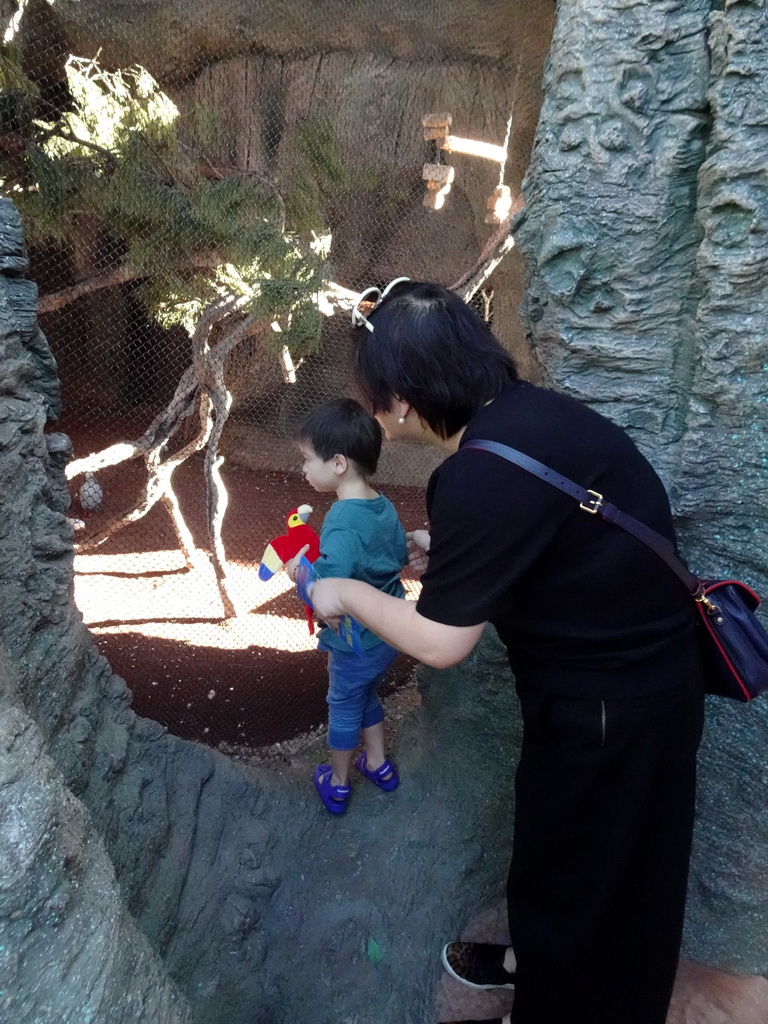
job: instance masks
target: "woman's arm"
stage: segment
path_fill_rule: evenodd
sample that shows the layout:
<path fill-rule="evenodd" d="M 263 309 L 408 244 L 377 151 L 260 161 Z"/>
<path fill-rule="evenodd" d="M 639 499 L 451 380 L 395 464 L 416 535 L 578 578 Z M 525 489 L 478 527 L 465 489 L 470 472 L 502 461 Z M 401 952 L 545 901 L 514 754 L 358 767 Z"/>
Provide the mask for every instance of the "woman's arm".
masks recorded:
<path fill-rule="evenodd" d="M 347 613 L 376 633 L 382 639 L 396 648 L 435 668 L 443 668 L 456 664 L 470 653 L 482 633 L 485 623 L 469 626 L 450 626 L 426 618 L 417 612 L 415 603 L 388 595 L 361 581 L 327 577 L 316 582 L 311 588 L 311 600 L 317 616 L 327 622 Z"/>

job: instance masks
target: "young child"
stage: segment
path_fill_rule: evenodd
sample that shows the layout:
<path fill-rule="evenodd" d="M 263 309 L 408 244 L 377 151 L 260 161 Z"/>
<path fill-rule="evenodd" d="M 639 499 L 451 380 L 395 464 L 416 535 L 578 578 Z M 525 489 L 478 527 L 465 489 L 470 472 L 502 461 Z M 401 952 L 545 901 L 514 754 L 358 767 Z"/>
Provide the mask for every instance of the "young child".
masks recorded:
<path fill-rule="evenodd" d="M 304 460 L 303 473 L 310 486 L 321 493 L 335 492 L 337 499 L 325 517 L 320 534 L 320 556 L 312 565 L 319 577 L 342 577 L 362 580 L 393 596 L 405 596 L 399 573 L 408 559 L 405 532 L 390 501 L 371 487 L 369 480 L 376 469 L 383 439 L 380 425 L 353 399 L 339 399 L 316 408 L 304 421 L 295 435 Z M 387 792 L 399 786 L 398 774 L 384 751 L 383 709 L 377 691 L 379 682 L 398 652 L 368 629 L 362 629 L 363 656 L 358 655 L 328 626 L 320 630 L 318 648 L 328 652 L 329 691 L 328 695 L 330 764 L 317 765 L 313 781 L 324 806 L 333 814 L 344 814 L 350 792 L 349 775 L 352 755 L 362 735 L 365 749 L 354 762 L 361 775 Z M 298 556 L 285 566 L 294 580 Z"/>

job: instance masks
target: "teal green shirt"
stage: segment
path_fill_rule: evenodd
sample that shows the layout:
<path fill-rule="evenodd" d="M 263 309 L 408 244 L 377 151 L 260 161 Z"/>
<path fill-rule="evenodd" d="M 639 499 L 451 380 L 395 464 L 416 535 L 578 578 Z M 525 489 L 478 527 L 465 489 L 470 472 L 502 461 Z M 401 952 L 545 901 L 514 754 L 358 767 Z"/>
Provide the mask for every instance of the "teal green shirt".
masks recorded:
<path fill-rule="evenodd" d="M 320 556 L 312 565 L 320 578 L 339 577 L 361 580 L 392 596 L 403 597 L 405 592 L 400 579 L 400 573 L 408 558 L 405 533 L 392 503 L 381 494 L 372 499 L 345 499 L 336 501 L 326 515 L 320 533 Z M 351 648 L 331 629 L 327 627 L 320 631 L 319 637 L 324 646 L 346 651 Z M 380 643 L 381 639 L 369 629 L 362 629 L 361 640 L 363 648 L 367 650 Z"/>

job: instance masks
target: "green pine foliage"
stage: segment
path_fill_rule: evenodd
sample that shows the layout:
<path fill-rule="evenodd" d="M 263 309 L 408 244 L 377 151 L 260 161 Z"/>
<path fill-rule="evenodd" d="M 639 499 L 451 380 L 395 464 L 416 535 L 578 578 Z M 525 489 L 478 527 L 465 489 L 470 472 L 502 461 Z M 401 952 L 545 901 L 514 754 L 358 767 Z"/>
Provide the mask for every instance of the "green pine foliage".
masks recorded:
<path fill-rule="evenodd" d="M 300 354 L 312 348 L 318 339 L 320 317 L 315 299 L 327 276 L 327 264 L 321 246 L 308 239 L 311 231 L 322 232 L 320 192 L 321 187 L 341 188 L 346 180 L 330 124 L 322 119 L 308 120 L 299 132 L 300 170 L 289 191 L 310 197 L 307 210 L 279 195 L 275 185 L 255 175 L 233 173 L 216 181 L 217 175 L 204 176 L 205 154 L 180 141 L 177 132 L 178 109 L 145 69 L 136 67 L 111 73 L 94 61 L 70 57 L 66 66 L 70 101 L 65 110 L 54 110 L 40 101 L 35 85 L 22 73 L 18 54 L 6 46 L 0 52 L 0 176 L 4 190 L 19 207 L 30 244 L 73 241 L 81 213 L 95 214 L 104 234 L 118 243 L 124 259 L 143 281 L 138 294 L 152 315 L 165 326 L 182 324 L 191 330 L 205 306 L 220 297 L 237 296 L 242 310 L 281 324 L 274 342 Z"/>
<path fill-rule="evenodd" d="M 297 159 L 295 172 L 286 191 L 285 202 L 287 214 L 298 230 L 320 232 L 323 228 L 325 208 L 329 197 L 337 197 L 350 187 L 350 179 L 343 161 L 339 145 L 330 115 L 326 112 L 320 111 L 302 118 L 296 126 Z"/>

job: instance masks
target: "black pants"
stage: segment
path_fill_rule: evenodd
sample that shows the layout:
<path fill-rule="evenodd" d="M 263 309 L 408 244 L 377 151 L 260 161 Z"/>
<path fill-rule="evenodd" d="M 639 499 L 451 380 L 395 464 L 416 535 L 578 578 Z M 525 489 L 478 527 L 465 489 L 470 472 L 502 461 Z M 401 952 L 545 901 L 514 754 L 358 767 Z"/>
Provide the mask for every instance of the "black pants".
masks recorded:
<path fill-rule="evenodd" d="M 674 982 L 681 941 L 694 812 L 695 757 L 702 730 L 703 698 L 698 685 L 684 686 L 636 699 L 602 701 L 547 695 L 518 684 L 524 723 L 522 753 L 517 773 L 514 846 L 507 891 L 512 942 L 518 963 L 512 1024 L 664 1024 Z"/>

